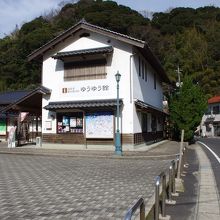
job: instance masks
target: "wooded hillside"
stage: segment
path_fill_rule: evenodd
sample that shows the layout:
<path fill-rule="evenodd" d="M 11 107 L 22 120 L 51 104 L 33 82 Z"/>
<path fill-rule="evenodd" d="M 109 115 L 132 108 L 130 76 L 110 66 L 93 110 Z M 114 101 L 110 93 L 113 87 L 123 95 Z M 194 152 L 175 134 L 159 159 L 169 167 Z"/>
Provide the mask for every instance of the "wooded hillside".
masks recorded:
<path fill-rule="evenodd" d="M 152 20 L 145 18 L 137 12 L 127 7 L 123 6 L 111 1 L 106 1 L 80 0 L 77 4 L 66 4 L 59 12 L 52 11 L 46 15 L 37 18 L 25 24 L 19 29 L 14 30 L 10 35 L 0 40 L 0 91 L 22 89 L 29 89 L 35 87 L 40 84 L 41 70 L 41 65 L 36 62 L 27 62 L 27 55 L 83 18 L 90 23 L 97 25 L 122 33 L 147 41 L 151 48 L 158 57 L 172 82 L 177 82 L 177 77 L 176 68 L 180 66 L 182 76 L 185 74 L 192 75 L 195 83 L 200 84 L 206 93 L 211 95 L 220 94 L 220 8 L 211 7 L 207 7 L 195 9 L 189 8 L 178 8 L 174 9 L 168 13 L 154 13 Z"/>

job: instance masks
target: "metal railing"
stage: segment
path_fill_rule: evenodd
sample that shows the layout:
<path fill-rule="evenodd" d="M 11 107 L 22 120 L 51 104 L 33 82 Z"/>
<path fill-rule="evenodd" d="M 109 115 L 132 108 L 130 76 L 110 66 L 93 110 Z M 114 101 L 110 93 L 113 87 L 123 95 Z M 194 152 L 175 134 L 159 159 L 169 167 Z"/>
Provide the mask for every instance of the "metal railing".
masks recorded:
<path fill-rule="evenodd" d="M 168 190 L 168 201 L 172 201 L 172 194 L 175 194 L 176 192 L 175 181 L 176 173 L 178 165 L 177 164 L 177 160 L 175 161 L 176 160 L 172 160 L 169 167 L 169 175 Z"/>
<path fill-rule="evenodd" d="M 154 218 L 155 220 L 159 220 L 160 203 L 160 187 L 161 189 L 161 213 L 162 217 L 165 217 L 166 215 L 165 205 L 166 195 L 166 176 L 164 172 L 163 172 L 158 176 L 156 177 L 155 186 L 155 203 Z M 162 184 L 162 187 L 159 186 Z"/>
<path fill-rule="evenodd" d="M 167 189 L 166 175 L 164 171 L 158 176 L 156 177 L 155 186 L 155 197 L 154 216 L 154 220 L 159 220 L 160 209 L 161 211 L 161 215 L 162 217 L 166 217 L 166 197 L 168 198 L 167 203 L 173 204 L 172 203 L 172 195 L 176 195 L 176 186 L 175 177 L 176 179 L 178 172 L 179 168 L 181 172 L 182 170 L 182 165 L 180 161 L 180 156 L 177 156 L 176 159 L 171 161 L 169 168 L 169 169 L 168 192 Z M 140 208 L 140 220 L 145 220 L 145 208 L 144 199 L 140 198 L 127 212 L 125 216 L 124 220 L 131 220 L 132 217 L 138 208 Z M 182 151 L 183 161 L 184 163 L 184 156 L 186 148 L 184 147 Z"/>
<path fill-rule="evenodd" d="M 131 219 L 133 215 L 139 207 L 140 209 L 140 220 L 145 220 L 145 205 L 144 200 L 143 198 L 139 198 L 137 202 L 128 210 L 125 216 L 124 220 L 131 220 Z"/>

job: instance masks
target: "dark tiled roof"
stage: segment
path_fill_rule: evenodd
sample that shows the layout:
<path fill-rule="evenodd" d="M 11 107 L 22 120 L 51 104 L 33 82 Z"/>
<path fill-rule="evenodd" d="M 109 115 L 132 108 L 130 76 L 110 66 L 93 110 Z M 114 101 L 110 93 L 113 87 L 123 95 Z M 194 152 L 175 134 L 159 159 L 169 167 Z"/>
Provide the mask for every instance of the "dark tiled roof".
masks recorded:
<path fill-rule="evenodd" d="M 85 29 L 98 32 L 106 35 L 110 35 L 111 37 L 116 38 L 119 40 L 123 40 L 128 41 L 132 44 L 133 43 L 139 45 L 140 47 L 144 47 L 146 44 L 146 42 L 117 32 L 91 24 L 82 19 L 82 20 L 65 31 L 48 42 L 28 55 L 28 59 L 29 61 L 41 55 L 46 51 L 52 48 L 50 47 L 53 46 L 54 46 L 61 42 L 63 40 L 67 38 L 80 29 Z"/>
<path fill-rule="evenodd" d="M 45 94 L 49 94 L 51 91 L 47 88 L 43 86 L 39 86 L 39 87 L 33 90 L 29 91 L 16 91 L 10 92 L 0 93 L 0 106 L 3 106 L 1 107 L 0 108 L 0 112 L 4 112 L 11 108 L 12 106 L 17 104 L 25 100 L 33 95 L 37 93 Z"/>
<path fill-rule="evenodd" d="M 13 91 L 9 92 L 4 92 L 0 93 L 0 105 L 7 105 L 13 103 L 26 96 L 30 91 Z"/>
<path fill-rule="evenodd" d="M 37 87 L 37 88 L 33 90 L 28 92 L 18 99 L 14 100 L 14 101 L 10 103 L 9 102 L 7 106 L 1 109 L 0 108 L 0 112 L 5 112 L 7 111 L 15 105 L 20 103 L 26 100 L 36 94 L 50 94 L 51 90 L 43 86 L 41 86 Z M 15 91 L 14 93 L 16 93 Z"/>
<path fill-rule="evenodd" d="M 163 112 L 164 111 L 160 109 L 151 105 L 137 99 L 136 101 L 135 99 L 135 105 L 140 107 L 141 108 L 145 109 L 154 110 L 159 112 Z"/>
<path fill-rule="evenodd" d="M 170 83 L 169 79 L 159 61 L 155 56 L 148 45 L 147 42 L 116 32 L 105 28 L 94 25 L 89 23 L 84 20 L 82 20 L 79 22 L 48 42 L 28 55 L 28 60 L 30 61 L 34 59 L 42 58 L 43 54 L 61 42 L 73 35 L 78 31 L 83 29 L 97 33 L 104 35 L 109 37 L 129 44 L 135 46 L 141 51 L 143 55 L 150 63 L 156 70 L 162 78 L 164 82 Z"/>
<path fill-rule="evenodd" d="M 117 99 L 110 99 L 108 100 L 93 100 L 75 101 L 57 102 L 48 102 L 50 103 L 46 106 L 44 108 L 48 110 L 65 109 L 82 108 L 86 108 L 103 107 L 114 107 L 117 105 L 116 100 Z M 122 104 L 122 100 L 119 101 L 120 105 Z"/>
<path fill-rule="evenodd" d="M 220 103 L 220 96 L 215 96 L 213 97 L 209 99 L 208 98 L 208 103 L 211 104 L 216 103 Z"/>
<path fill-rule="evenodd" d="M 53 58 L 58 59 L 64 57 L 76 56 L 81 55 L 85 55 L 102 54 L 111 53 L 113 51 L 113 47 L 111 46 L 107 46 L 109 47 L 94 48 L 90 49 L 78 50 L 73 51 L 61 52 L 57 53 Z"/>

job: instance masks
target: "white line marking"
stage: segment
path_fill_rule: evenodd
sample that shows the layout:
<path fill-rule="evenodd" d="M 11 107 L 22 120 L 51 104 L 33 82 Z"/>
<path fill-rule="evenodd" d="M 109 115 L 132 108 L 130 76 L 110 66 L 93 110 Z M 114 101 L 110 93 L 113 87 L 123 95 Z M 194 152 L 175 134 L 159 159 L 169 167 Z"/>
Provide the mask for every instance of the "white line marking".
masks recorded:
<path fill-rule="evenodd" d="M 210 148 L 205 144 L 202 142 L 199 141 L 197 142 L 201 144 L 209 150 L 217 160 L 220 164 L 220 159 L 216 153 Z"/>

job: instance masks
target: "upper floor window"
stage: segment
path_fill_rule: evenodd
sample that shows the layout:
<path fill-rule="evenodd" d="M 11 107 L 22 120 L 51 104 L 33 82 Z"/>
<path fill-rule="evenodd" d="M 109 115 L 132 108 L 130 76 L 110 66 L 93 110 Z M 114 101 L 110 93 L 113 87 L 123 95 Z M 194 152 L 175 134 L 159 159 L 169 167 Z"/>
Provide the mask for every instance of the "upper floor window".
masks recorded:
<path fill-rule="evenodd" d="M 88 61 L 84 61 L 76 62 L 64 63 L 64 80 L 67 81 L 85 80 L 100 79 L 106 78 L 107 73 L 106 72 L 106 60 L 92 60 Z"/>
<path fill-rule="evenodd" d="M 145 81 L 147 81 L 147 64 L 145 62 Z"/>
<path fill-rule="evenodd" d="M 157 80 L 156 73 L 154 73 L 154 89 L 156 89 L 157 83 L 156 82 Z"/>
<path fill-rule="evenodd" d="M 147 65 L 144 59 L 142 59 L 139 55 L 138 60 L 138 72 L 139 78 L 140 76 L 143 80 L 147 81 Z"/>
<path fill-rule="evenodd" d="M 142 71 L 142 79 L 144 79 L 145 75 L 145 71 L 144 73 L 145 69 L 145 64 L 143 59 L 142 61 L 142 69 L 141 67 Z"/>
<path fill-rule="evenodd" d="M 97 79 L 101 79 L 106 78 L 107 73 L 106 72 L 106 65 L 108 58 L 108 56 L 112 56 L 113 52 L 113 48 L 112 46 L 108 46 L 106 47 L 92 48 L 79 50 L 60 52 L 51 57 L 55 58 L 53 59 L 58 59 L 63 61 L 64 65 L 64 80 L 67 81 L 82 80 Z M 83 36 L 87 35 L 87 33 L 85 33 L 81 36 Z"/>
<path fill-rule="evenodd" d="M 139 69 L 139 76 L 141 76 L 141 57 L 139 55 L 139 61 L 138 59 L 139 63 L 139 67 L 138 65 Z"/>

